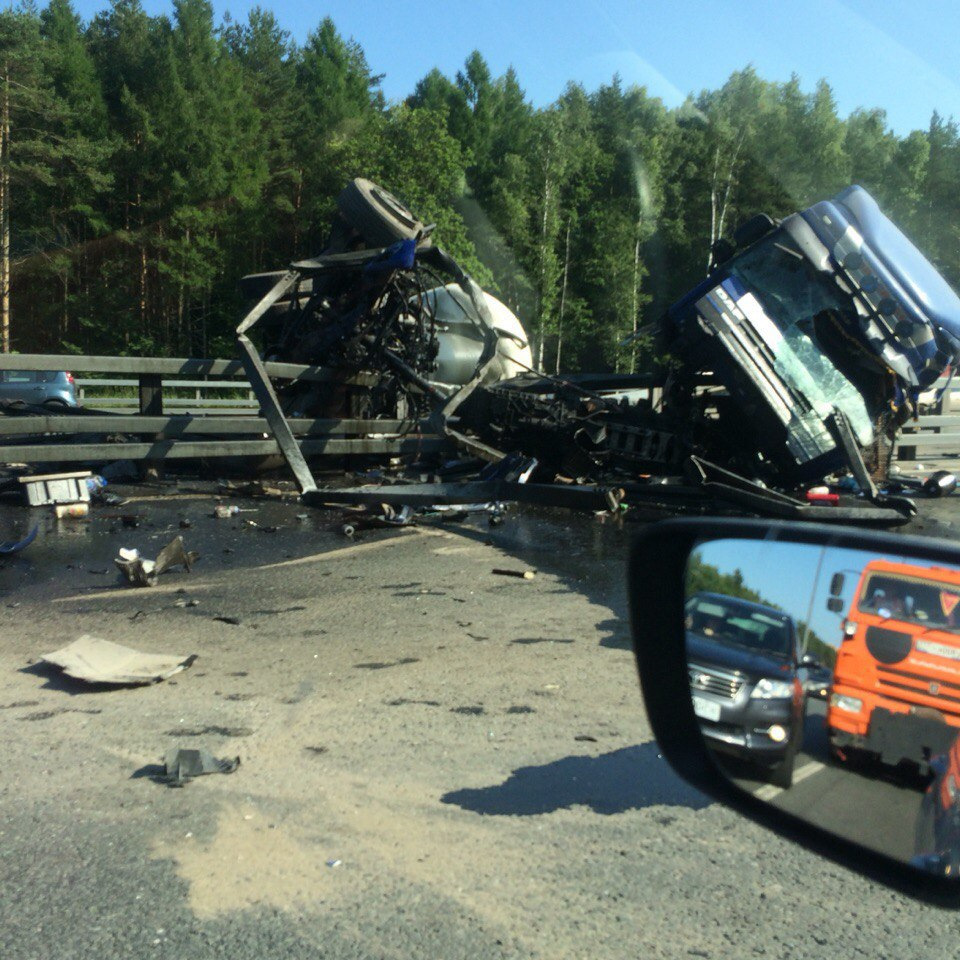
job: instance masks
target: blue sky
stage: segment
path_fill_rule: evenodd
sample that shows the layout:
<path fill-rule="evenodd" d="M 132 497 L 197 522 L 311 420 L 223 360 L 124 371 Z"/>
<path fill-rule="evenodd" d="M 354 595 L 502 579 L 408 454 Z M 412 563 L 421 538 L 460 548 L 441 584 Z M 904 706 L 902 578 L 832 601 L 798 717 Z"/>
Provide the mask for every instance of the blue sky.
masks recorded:
<path fill-rule="evenodd" d="M 732 71 L 752 63 L 764 78 L 783 80 L 798 72 L 807 90 L 822 76 L 831 83 L 843 114 L 858 106 L 883 107 L 897 133 L 926 127 L 933 109 L 960 118 L 960 77 L 956 44 L 960 35 L 960 4 L 943 0 L 806 0 L 796 3 L 749 0 L 708 3 L 701 0 L 519 0 L 446 0 L 442 3 L 429 0 L 337 0 L 317 5 L 283 0 L 262 3 L 300 40 L 328 14 L 343 33 L 360 41 L 375 72 L 384 74 L 383 89 L 390 99 L 401 99 L 434 65 L 452 76 L 472 49 L 479 48 L 498 75 L 513 64 L 528 95 L 536 105 L 552 102 L 570 79 L 594 88 L 618 71 L 626 82 L 642 84 L 672 107 L 689 93 L 719 86 Z M 213 0 L 218 16 L 229 10 L 235 19 L 244 19 L 252 3 L 247 0 Z M 77 8 L 86 19 L 107 5 L 105 0 L 78 0 Z M 150 13 L 171 12 L 172 0 L 142 0 Z"/>

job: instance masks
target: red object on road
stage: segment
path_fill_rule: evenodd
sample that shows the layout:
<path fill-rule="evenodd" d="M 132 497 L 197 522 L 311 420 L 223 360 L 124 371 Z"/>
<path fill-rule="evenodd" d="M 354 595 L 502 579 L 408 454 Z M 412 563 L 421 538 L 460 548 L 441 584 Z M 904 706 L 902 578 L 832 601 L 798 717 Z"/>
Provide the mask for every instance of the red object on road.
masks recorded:
<path fill-rule="evenodd" d="M 839 495 L 834 493 L 826 493 L 806 491 L 806 501 L 817 504 L 824 504 L 839 505 Z"/>

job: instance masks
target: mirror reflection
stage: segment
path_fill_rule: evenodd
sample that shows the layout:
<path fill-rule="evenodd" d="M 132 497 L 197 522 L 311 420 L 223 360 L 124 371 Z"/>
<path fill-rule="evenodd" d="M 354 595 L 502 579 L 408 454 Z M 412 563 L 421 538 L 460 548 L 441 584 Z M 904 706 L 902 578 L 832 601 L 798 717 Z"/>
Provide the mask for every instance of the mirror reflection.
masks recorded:
<path fill-rule="evenodd" d="M 700 543 L 688 561 L 685 612 L 686 645 L 692 703 L 705 741 L 726 775 L 754 796 L 866 847 L 944 876 L 957 876 L 960 867 L 960 567 L 934 566 L 920 556 L 880 555 L 821 545 L 726 539 Z"/>

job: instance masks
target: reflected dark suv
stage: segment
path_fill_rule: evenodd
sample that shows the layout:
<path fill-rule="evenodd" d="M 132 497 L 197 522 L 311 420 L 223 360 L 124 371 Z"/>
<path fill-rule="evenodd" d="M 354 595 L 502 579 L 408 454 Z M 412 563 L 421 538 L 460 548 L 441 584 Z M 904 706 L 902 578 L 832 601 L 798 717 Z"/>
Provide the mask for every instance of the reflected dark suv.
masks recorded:
<path fill-rule="evenodd" d="M 797 632 L 793 619 L 775 608 L 720 594 L 697 593 L 686 604 L 687 655 L 693 706 L 708 744 L 717 751 L 743 758 L 757 765 L 774 784 L 787 788 L 792 782 L 794 761 L 802 740 L 804 695 L 799 673 L 800 662 Z"/>

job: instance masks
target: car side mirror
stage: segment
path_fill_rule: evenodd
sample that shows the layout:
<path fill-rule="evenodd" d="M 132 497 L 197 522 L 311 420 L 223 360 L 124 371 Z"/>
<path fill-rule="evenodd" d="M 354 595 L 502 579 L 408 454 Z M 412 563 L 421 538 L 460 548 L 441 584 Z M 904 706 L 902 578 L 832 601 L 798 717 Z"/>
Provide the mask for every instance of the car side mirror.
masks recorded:
<path fill-rule="evenodd" d="M 960 604 L 960 548 L 948 542 L 846 528 L 799 523 L 716 519 L 673 519 L 649 526 L 640 534 L 632 550 L 628 579 L 634 648 L 646 713 L 663 756 L 683 778 L 713 798 L 775 832 L 857 872 L 918 898 L 960 908 L 960 791 L 947 789 L 960 780 L 960 635 L 952 625 L 954 609 Z M 850 599 L 831 606 L 823 602 L 831 590 L 829 571 L 841 568 L 857 579 Z M 816 695 L 808 695 L 800 666 L 829 670 Z M 802 636 L 808 652 L 797 665 L 790 644 L 794 635 Z M 886 599 L 883 612 L 863 599 L 881 592 Z M 914 604 L 897 603 L 908 589 Z"/>
<path fill-rule="evenodd" d="M 831 613 L 841 613 L 844 608 L 843 600 L 837 596 L 832 596 L 827 598 L 826 607 Z"/>

